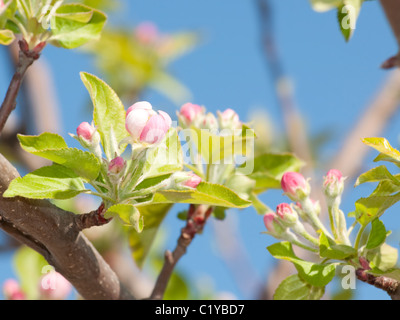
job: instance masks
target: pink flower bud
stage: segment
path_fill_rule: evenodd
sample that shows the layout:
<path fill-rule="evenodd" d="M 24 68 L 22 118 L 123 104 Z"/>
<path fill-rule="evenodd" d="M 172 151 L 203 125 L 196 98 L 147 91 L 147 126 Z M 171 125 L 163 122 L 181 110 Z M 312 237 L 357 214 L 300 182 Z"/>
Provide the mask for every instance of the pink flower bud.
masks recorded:
<path fill-rule="evenodd" d="M 224 111 L 225 112 L 219 113 L 219 118 L 221 129 L 239 129 L 242 125 L 239 119 L 239 117 L 237 113 L 233 110 L 229 108 Z"/>
<path fill-rule="evenodd" d="M 307 182 L 303 176 L 299 173 L 295 172 L 286 172 L 282 177 L 281 182 L 281 186 L 286 195 L 293 200 L 297 201 L 304 198 L 309 195 L 309 186 Z"/>
<path fill-rule="evenodd" d="M 96 130 L 92 125 L 87 122 L 82 122 L 78 127 L 76 131 L 78 136 L 78 137 L 83 138 L 88 141 L 91 141 L 92 139 L 93 134 L 97 131 Z"/>
<path fill-rule="evenodd" d="M 136 27 L 134 33 L 139 42 L 146 45 L 155 43 L 159 37 L 159 32 L 157 27 L 154 23 L 150 22 L 146 21 L 148 22 L 143 22 Z"/>
<path fill-rule="evenodd" d="M 284 221 L 290 222 L 294 221 L 297 221 L 297 214 L 288 203 L 282 203 L 277 206 L 276 213 L 281 220 Z"/>
<path fill-rule="evenodd" d="M 190 126 L 195 120 L 197 118 L 201 115 L 203 114 L 203 109 L 201 106 L 194 104 L 190 103 L 187 103 L 182 106 L 180 110 L 179 115 L 184 121 L 184 125 L 186 126 Z"/>
<path fill-rule="evenodd" d="M 0 11 L 5 5 L 3 1 L 4 0 L 0 0 Z"/>
<path fill-rule="evenodd" d="M 121 157 L 119 156 L 110 161 L 109 165 L 108 166 L 108 170 L 110 173 L 117 174 L 121 172 L 124 169 L 125 165 L 125 160 Z"/>
<path fill-rule="evenodd" d="M 25 295 L 21 289 L 19 284 L 16 280 L 12 279 L 9 279 L 4 282 L 3 287 L 3 291 L 4 297 L 8 300 L 25 300 Z"/>
<path fill-rule="evenodd" d="M 72 285 L 58 272 L 53 271 L 41 277 L 40 286 L 40 291 L 41 295 L 44 299 L 53 300 L 62 300 L 66 299 L 72 290 Z"/>
<path fill-rule="evenodd" d="M 202 181 L 201 177 L 200 177 L 192 172 L 191 172 L 187 174 L 191 177 L 184 183 L 185 186 L 193 188 L 196 188 Z"/>
<path fill-rule="evenodd" d="M 332 170 L 329 170 L 324 178 L 323 186 L 326 195 L 332 198 L 339 196 L 343 191 L 344 187 L 344 179 L 341 172 L 340 171 L 335 169 L 330 169 Z"/>
<path fill-rule="evenodd" d="M 172 121 L 169 115 L 161 110 L 158 114 L 152 109 L 150 102 L 142 102 L 132 105 L 127 111 L 125 127 L 135 141 L 138 141 L 152 144 L 160 142 L 171 127 Z"/>
<path fill-rule="evenodd" d="M 278 217 L 275 212 L 270 211 L 270 212 L 265 213 L 263 218 L 265 226 L 267 230 L 272 236 L 277 237 L 279 238 L 285 231 L 280 225 L 278 221 L 277 222 Z"/>

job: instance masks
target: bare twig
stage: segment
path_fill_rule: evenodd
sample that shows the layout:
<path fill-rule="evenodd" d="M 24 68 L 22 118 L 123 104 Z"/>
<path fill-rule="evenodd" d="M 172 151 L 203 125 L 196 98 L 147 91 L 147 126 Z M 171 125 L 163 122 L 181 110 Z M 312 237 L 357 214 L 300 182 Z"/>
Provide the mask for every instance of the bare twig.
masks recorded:
<path fill-rule="evenodd" d="M 196 234 L 202 231 L 208 218 L 214 208 L 202 205 L 194 206 L 196 205 L 190 205 L 186 226 L 181 230 L 181 234 L 177 241 L 177 245 L 172 253 L 168 250 L 165 254 L 165 258 L 163 267 L 158 277 L 152 293 L 149 299 L 158 300 L 163 299 L 164 294 L 171 276 L 176 265 L 180 259 L 186 252 L 189 245 L 190 245 Z"/>
<path fill-rule="evenodd" d="M 28 45 L 25 40 L 21 40 L 19 43 L 20 48 L 18 65 L 10 84 L 4 100 L 1 106 L 0 113 L 0 133 L 1 133 L 9 116 L 16 106 L 16 101 L 20 87 L 21 87 L 22 81 L 28 69 L 33 63 L 33 62 L 39 58 L 41 50 L 44 48 L 45 42 L 40 44 L 32 50 L 29 50 Z"/>
<path fill-rule="evenodd" d="M 8 199 L 1 197 L 11 181 L 19 176 L 18 171 L 0 154 L 0 227 L 17 240 L 42 254 L 51 265 L 67 279 L 71 282 L 84 299 L 103 299 L 107 300 L 124 299 L 133 299 L 132 295 L 122 285 L 114 272 L 84 235 L 80 231 L 76 223 L 76 216 L 72 213 L 63 210 L 44 200 L 31 200 L 23 198 L 14 198 Z"/>
<path fill-rule="evenodd" d="M 356 271 L 356 275 L 359 280 L 372 285 L 378 288 L 383 290 L 388 293 L 392 300 L 400 300 L 400 285 L 399 281 L 389 278 L 385 276 L 375 276 L 369 273 L 364 268 L 358 268 Z"/>

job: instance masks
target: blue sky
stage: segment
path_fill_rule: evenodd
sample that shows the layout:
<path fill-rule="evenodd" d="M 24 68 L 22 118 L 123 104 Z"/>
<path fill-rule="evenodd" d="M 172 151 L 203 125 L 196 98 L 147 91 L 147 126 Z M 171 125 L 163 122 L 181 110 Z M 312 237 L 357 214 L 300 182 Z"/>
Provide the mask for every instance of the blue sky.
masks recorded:
<path fill-rule="evenodd" d="M 272 0 L 277 45 L 286 71 L 293 81 L 296 101 L 311 134 L 315 134 L 329 128 L 334 130 L 335 137 L 323 150 L 326 159 L 334 155 L 346 134 L 389 73 L 378 68 L 380 64 L 397 50 L 394 38 L 377 1 L 367 2 L 363 6 L 354 36 L 349 43 L 345 42 L 338 29 L 335 12 L 321 13 L 313 12 L 307 0 Z M 236 0 L 230 1 L 196 0 L 133 0 L 124 2 L 124 9 L 110 16 L 112 23 L 133 26 L 143 21 L 154 21 L 162 32 L 196 31 L 202 35 L 203 42 L 189 54 L 176 61 L 170 68 L 173 75 L 189 88 L 192 94 L 191 102 L 204 105 L 211 111 L 222 110 L 229 107 L 235 109 L 243 119 L 247 119 L 251 111 L 261 109 L 268 112 L 275 127 L 282 128 L 281 114 L 275 100 L 272 83 L 261 51 L 259 23 L 255 1 Z M 81 121 L 90 121 L 83 107 L 88 96 L 79 76 L 80 71 L 96 72 L 90 57 L 81 54 L 77 51 L 69 51 L 48 46 L 42 56 L 51 67 L 54 75 L 58 98 L 61 104 L 64 133 L 73 132 Z M 257 297 L 242 293 L 214 247 L 214 233 L 224 226 L 218 222 L 207 227 L 203 235 L 196 237 L 187 254 L 179 263 L 181 270 L 197 279 L 207 276 L 212 277 L 218 291 L 231 291 L 240 298 L 249 299 Z M 274 263 L 264 248 L 275 241 L 259 233 L 264 229 L 261 219 L 252 209 L 240 211 L 232 210 L 230 219 L 237 223 L 254 270 L 243 270 L 243 274 L 253 272 L 255 284 L 265 281 L 265 276 L 271 269 Z M 175 110 L 180 107 L 161 95 L 149 90 L 144 97 L 156 107 L 175 115 Z M 182 224 L 172 212 L 163 225 L 168 232 L 167 249 L 173 249 Z M 347 213 L 353 210 L 355 200 L 370 193 L 368 186 L 349 191 L 345 198 L 342 209 Z M 357 282 L 359 299 L 387 299 L 386 293 Z M 0 254 L 0 283 L 11 274 L 10 255 Z M 384 134 L 396 147 L 398 136 L 396 125 L 400 119 L 395 116 Z M 265 200 L 272 208 L 282 201 L 281 192 L 274 191 L 265 196 Z M 0 95 L 4 94 L 9 76 L 8 72 L 0 72 Z M 392 212 L 382 220 L 395 228 L 399 221 Z M 0 50 L 0 70 L 8 70 L 4 49 Z M 372 153 L 365 168 L 372 167 Z"/>

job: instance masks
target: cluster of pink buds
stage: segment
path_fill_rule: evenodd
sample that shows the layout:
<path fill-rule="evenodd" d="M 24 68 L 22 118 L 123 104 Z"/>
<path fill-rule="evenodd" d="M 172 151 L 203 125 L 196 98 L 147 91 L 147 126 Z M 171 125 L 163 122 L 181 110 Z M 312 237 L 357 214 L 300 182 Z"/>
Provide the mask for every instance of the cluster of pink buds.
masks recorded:
<path fill-rule="evenodd" d="M 202 129 L 206 129 L 214 131 L 227 129 L 230 130 L 241 129 L 242 125 L 242 122 L 240 122 L 238 114 L 232 109 L 227 109 L 222 112 L 217 112 L 218 116 L 218 120 L 211 112 L 207 113 L 204 107 L 196 104 L 190 103 L 185 103 L 181 108 L 177 115 L 179 121 L 179 125 L 183 128 L 189 128 L 192 126 Z"/>
<path fill-rule="evenodd" d="M 136 103 L 129 107 L 126 113 L 126 119 L 125 126 L 131 137 L 133 142 L 151 145 L 159 143 L 163 139 L 170 128 L 172 123 L 170 116 L 165 112 L 160 110 L 158 113 L 154 111 L 151 104 L 145 101 L 141 101 Z"/>
<path fill-rule="evenodd" d="M 264 219 L 265 226 L 270 234 L 279 239 L 285 239 L 290 231 L 307 242 L 307 246 L 311 244 L 311 248 L 318 246 L 318 240 L 307 232 L 303 223 L 307 223 L 311 225 L 316 232 L 322 232 L 339 243 L 350 244 L 347 234 L 346 222 L 343 212 L 338 208 L 340 201 L 340 197 L 344 187 L 342 174 L 339 170 L 331 169 L 324 178 L 323 187 L 327 200 L 328 210 L 330 215 L 332 236 L 319 217 L 321 209 L 318 201 L 315 201 L 310 198 L 310 185 L 306 179 L 298 172 L 286 172 L 281 179 L 281 186 L 284 194 L 296 203 L 291 205 L 285 203 L 278 205 L 276 212 L 269 212 L 265 214 Z M 297 240 L 297 244 L 304 247 L 304 244 Z"/>

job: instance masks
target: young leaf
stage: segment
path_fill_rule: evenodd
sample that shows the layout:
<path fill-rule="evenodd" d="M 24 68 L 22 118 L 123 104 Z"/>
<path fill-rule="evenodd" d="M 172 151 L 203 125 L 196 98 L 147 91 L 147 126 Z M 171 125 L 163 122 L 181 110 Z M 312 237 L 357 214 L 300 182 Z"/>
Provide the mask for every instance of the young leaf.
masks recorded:
<path fill-rule="evenodd" d="M 311 285 L 300 278 L 298 274 L 295 274 L 290 276 L 283 280 L 276 290 L 273 297 L 274 300 L 320 300 L 324 294 L 325 290 L 325 287 L 316 287 Z"/>
<path fill-rule="evenodd" d="M 133 258 L 139 268 L 141 268 L 149 252 L 160 225 L 171 208 L 172 208 L 173 204 L 159 204 L 155 205 L 149 205 L 137 207 L 140 213 L 144 220 L 145 224 L 143 231 L 139 233 L 132 229 L 128 230 L 129 245 L 131 249 Z"/>
<path fill-rule="evenodd" d="M 376 167 L 366 172 L 359 176 L 355 184 L 355 186 L 357 186 L 363 183 L 370 182 L 375 182 L 389 180 L 392 184 L 397 185 L 400 190 L 400 180 L 396 177 L 392 175 L 384 165 L 380 166 Z"/>
<path fill-rule="evenodd" d="M 367 255 L 367 259 L 370 261 L 370 265 L 372 269 L 377 268 L 383 272 L 387 271 L 391 269 L 396 265 L 398 258 L 398 250 L 385 243 L 379 247 L 372 250 L 368 251 Z"/>
<path fill-rule="evenodd" d="M 6 46 L 11 44 L 15 39 L 14 33 L 10 30 L 8 30 L 4 29 L 6 30 L 0 30 L 0 45 L 6 45 Z"/>
<path fill-rule="evenodd" d="M 112 217 L 119 217 L 125 224 L 133 226 L 136 231 L 140 233 L 143 229 L 143 217 L 140 213 L 138 209 L 134 206 L 130 204 L 117 204 L 109 208 L 104 215 L 105 218 L 108 219 Z"/>
<path fill-rule="evenodd" d="M 14 179 L 10 184 L 8 188 L 3 195 L 3 197 L 8 198 L 19 196 L 34 199 L 68 199 L 74 197 L 79 194 L 86 191 L 83 183 L 80 177 L 75 174 L 72 170 L 63 166 L 54 163 L 52 166 L 44 167 L 26 175 L 26 176 Z"/>
<path fill-rule="evenodd" d="M 110 160 L 115 157 L 115 152 L 122 154 L 127 144 L 120 146 L 120 150 L 115 150 L 115 146 L 123 139 L 128 136 L 128 134 L 125 128 L 125 108 L 115 92 L 102 80 L 93 75 L 82 72 L 81 74 L 81 78 L 87 89 L 91 97 L 94 106 L 93 119 L 101 138 L 101 140 L 106 157 Z"/>
<path fill-rule="evenodd" d="M 295 156 L 289 153 L 268 153 L 257 156 L 253 159 L 248 160 L 248 162 L 253 161 L 254 165 L 254 170 L 247 176 L 256 181 L 255 188 L 255 192 L 261 192 L 267 189 L 277 189 L 281 188 L 280 182 L 283 174 L 288 171 L 299 171 L 304 164 L 302 161 Z M 247 162 L 241 166 L 237 171 L 242 171 L 242 168 L 245 168 L 249 166 Z"/>
<path fill-rule="evenodd" d="M 337 244 L 332 240 L 326 237 L 324 233 L 321 233 L 320 238 L 320 243 L 319 247 L 320 251 L 320 257 L 325 258 L 340 260 L 342 260 L 348 258 L 357 254 L 357 252 L 353 247 L 341 244 Z"/>
<path fill-rule="evenodd" d="M 83 45 L 89 41 L 98 39 L 107 19 L 106 15 L 102 12 L 81 4 L 64 4 L 59 7 L 51 20 L 51 27 L 52 35 L 49 40 L 55 45 L 70 49 L 76 48 Z"/>
<path fill-rule="evenodd" d="M 372 221 L 371 226 L 372 226 L 366 245 L 366 249 L 373 249 L 378 247 L 384 243 L 386 239 L 387 235 L 387 233 L 386 229 L 384 225 L 379 219 L 376 219 Z"/>
<path fill-rule="evenodd" d="M 290 242 L 282 242 L 271 245 L 267 249 L 273 257 L 290 261 L 294 264 L 298 272 L 300 277 L 305 281 L 313 286 L 322 287 L 326 286 L 333 278 L 335 275 L 336 265 L 335 263 L 325 264 L 318 264 L 303 260 L 297 257 L 293 251 L 292 246 Z"/>
<path fill-rule="evenodd" d="M 55 163 L 62 165 L 73 170 L 79 176 L 89 181 L 96 179 L 101 169 L 101 164 L 98 158 L 92 153 L 73 148 L 68 148 L 63 138 L 57 134 L 49 133 L 44 133 L 38 136 L 28 136 L 18 135 L 21 147 L 26 151 L 30 153 L 52 161 Z"/>
<path fill-rule="evenodd" d="M 357 220 L 360 224 L 364 226 L 368 225 L 372 220 L 381 216 L 385 211 L 396 203 L 400 200 L 400 192 L 390 196 L 370 196 L 366 198 L 362 198 L 356 201 L 355 206 L 355 216 Z"/>
<path fill-rule="evenodd" d="M 393 148 L 388 141 L 384 138 L 366 138 L 361 141 L 367 145 L 374 148 L 375 149 L 381 153 L 378 156 L 374 161 L 388 161 L 400 166 L 400 152 L 396 149 Z"/>
<path fill-rule="evenodd" d="M 188 190 L 162 190 L 157 192 L 154 196 L 152 203 L 180 203 L 203 204 L 214 206 L 242 208 L 250 206 L 251 202 L 241 198 L 233 191 L 221 185 L 205 182 L 201 182 L 196 189 Z"/>

